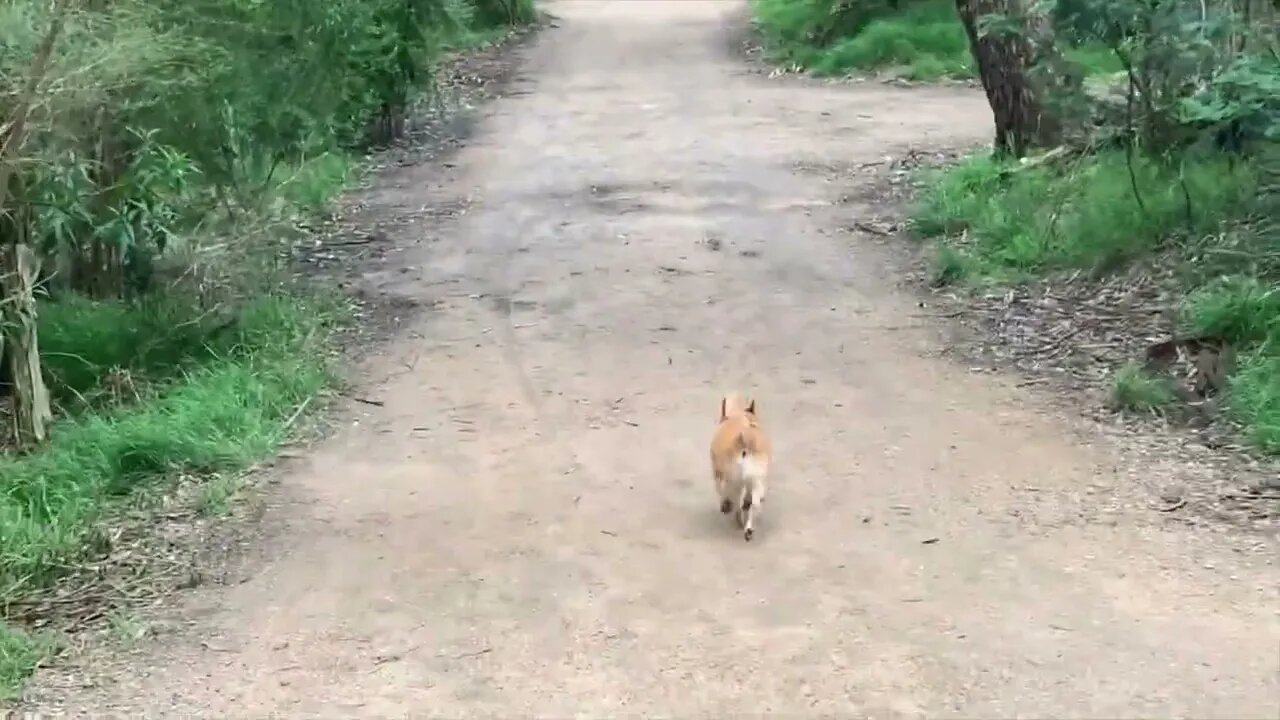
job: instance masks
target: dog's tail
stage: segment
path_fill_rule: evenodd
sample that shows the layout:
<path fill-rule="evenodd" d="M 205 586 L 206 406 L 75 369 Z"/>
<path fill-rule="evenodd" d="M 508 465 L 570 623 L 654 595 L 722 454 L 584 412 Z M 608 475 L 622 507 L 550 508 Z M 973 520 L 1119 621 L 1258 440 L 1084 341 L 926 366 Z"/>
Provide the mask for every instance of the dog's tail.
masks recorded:
<path fill-rule="evenodd" d="M 738 464 L 740 476 L 747 485 L 751 487 L 759 483 L 767 472 L 766 468 L 767 458 L 757 454 L 754 445 L 747 436 L 748 431 L 745 430 L 739 433 L 735 444 L 738 454 Z"/>

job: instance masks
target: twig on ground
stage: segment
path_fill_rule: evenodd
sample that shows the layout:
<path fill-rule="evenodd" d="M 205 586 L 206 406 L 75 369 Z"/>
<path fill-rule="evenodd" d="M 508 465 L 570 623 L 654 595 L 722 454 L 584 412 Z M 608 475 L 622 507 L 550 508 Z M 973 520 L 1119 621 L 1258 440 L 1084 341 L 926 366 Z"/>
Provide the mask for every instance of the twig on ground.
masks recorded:
<path fill-rule="evenodd" d="M 314 395 L 306 399 L 301 403 L 299 405 L 286 421 L 283 426 L 283 430 L 289 430 L 314 399 Z"/>

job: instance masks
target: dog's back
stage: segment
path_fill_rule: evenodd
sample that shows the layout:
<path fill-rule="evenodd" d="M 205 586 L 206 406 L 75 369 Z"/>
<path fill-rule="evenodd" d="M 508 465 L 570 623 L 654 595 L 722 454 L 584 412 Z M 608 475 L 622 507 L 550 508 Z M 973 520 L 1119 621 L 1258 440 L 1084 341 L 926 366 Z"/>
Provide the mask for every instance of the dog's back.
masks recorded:
<path fill-rule="evenodd" d="M 768 437 L 760 423 L 755 401 L 744 401 L 738 394 L 731 394 L 722 399 L 720 417 L 711 442 L 711 458 L 713 473 L 722 513 L 734 512 L 737 521 L 743 529 L 745 539 L 750 540 L 754 533 L 754 518 L 759 514 L 765 493 L 772 456 Z"/>

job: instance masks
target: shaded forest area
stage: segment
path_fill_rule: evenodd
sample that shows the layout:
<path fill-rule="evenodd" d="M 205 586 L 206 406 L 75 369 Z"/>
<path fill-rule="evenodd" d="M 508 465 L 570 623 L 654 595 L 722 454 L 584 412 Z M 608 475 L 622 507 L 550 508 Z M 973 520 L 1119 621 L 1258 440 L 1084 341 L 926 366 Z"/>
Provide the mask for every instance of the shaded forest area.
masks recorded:
<path fill-rule="evenodd" d="M 332 200 L 357 177 L 363 152 L 398 139 L 412 108 L 437 98 L 432 69 L 443 54 L 491 43 L 535 16 L 530 0 L 334 0 L 327 2 L 216 0 L 8 0 L 0 5 L 0 275 L 4 444 L 0 464 L 0 594 L 0 694 L 11 694 L 59 638 L 42 629 L 60 604 L 77 603 L 74 583 L 47 595 L 59 580 L 87 573 L 114 548 L 103 518 L 147 503 L 145 490 L 177 478 L 208 481 L 204 506 L 215 512 L 226 486 L 212 481 L 257 459 L 285 439 L 296 420 L 333 381 L 331 332 L 349 319 L 349 301 L 331 290 L 309 286 L 290 273 L 291 249 Z"/>
<path fill-rule="evenodd" d="M 1113 409 L 1192 425 L 1215 445 L 1240 437 L 1256 453 L 1280 455 L 1280 68 L 1280 5 L 1256 0 L 1065 0 L 1033 3 L 1020 0 L 886 0 L 755 0 L 755 21 L 772 59 L 823 74 L 871 73 L 916 79 L 974 78 L 981 82 L 992 108 L 995 130 L 992 146 L 949 166 L 920 169 L 911 229 L 932 246 L 932 284 L 967 297 L 1021 367 L 1056 370 L 1104 389 Z"/>

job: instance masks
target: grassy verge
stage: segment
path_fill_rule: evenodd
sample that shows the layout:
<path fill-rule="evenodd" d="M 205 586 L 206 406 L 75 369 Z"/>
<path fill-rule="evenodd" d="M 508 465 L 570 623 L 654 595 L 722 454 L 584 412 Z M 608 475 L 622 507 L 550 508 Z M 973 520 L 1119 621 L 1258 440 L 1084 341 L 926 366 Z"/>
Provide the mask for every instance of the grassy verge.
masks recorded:
<path fill-rule="evenodd" d="M 982 155 L 933 175 L 912 219 L 917 232 L 926 237 L 948 237 L 937 271 L 946 279 L 968 278 L 983 281 L 1023 280 L 1035 274 L 1058 270 L 1091 269 L 1108 270 L 1181 239 L 1192 239 L 1217 230 L 1223 218 L 1235 217 L 1245 211 L 1257 190 L 1251 166 L 1215 156 L 1173 165 L 1136 157 L 1132 167 L 1121 151 L 1090 156 L 1065 168 L 1045 167 L 1023 168 Z M 1135 201 L 1135 184 L 1142 202 Z"/>
<path fill-rule="evenodd" d="M 753 6 L 756 22 L 762 34 L 772 62 L 806 68 L 819 76 L 842 76 L 858 70 L 891 70 L 908 79 L 924 81 L 945 78 L 963 79 L 976 77 L 976 72 L 965 32 L 950 0 L 927 0 L 911 3 L 896 11 L 872 2 L 832 15 L 831 3 L 820 0 L 755 0 Z M 1095 48 L 1072 48 L 1065 51 L 1069 59 L 1082 65 L 1089 74 L 1120 70 L 1119 62 L 1106 50 Z"/>
<path fill-rule="evenodd" d="M 79 300 L 47 304 L 42 322 L 47 344 L 59 349 L 48 352 L 56 395 L 67 402 L 65 414 L 54 427 L 52 443 L 37 454 L 0 458 L 0 541 L 5 551 L 0 557 L 0 602 L 7 604 L 37 592 L 83 561 L 98 557 L 109 548 L 100 531 L 115 508 L 139 490 L 181 474 L 201 476 L 211 483 L 267 454 L 288 436 L 293 419 L 334 380 L 327 341 L 345 309 L 340 302 L 281 292 L 251 299 L 229 318 L 203 319 L 195 307 L 130 305 Z M 40 638 L 14 628 L 0 630 L 0 695 L 11 695 L 47 646 Z M 179 331 L 166 335 L 147 331 L 167 323 Z"/>
<path fill-rule="evenodd" d="M 1064 165 L 1022 167 L 981 155 L 942 170 L 931 170 L 912 214 L 914 232 L 936 244 L 934 275 L 938 284 L 1005 285 L 1072 271 L 1101 274 L 1141 261 L 1174 259 L 1182 333 L 1222 337 L 1238 351 L 1239 365 L 1227 389 L 1225 409 L 1260 450 L 1280 454 L 1280 261 L 1276 260 L 1274 230 L 1257 221 L 1268 216 L 1257 200 L 1261 193 L 1257 165 L 1213 154 L 1171 162 L 1139 157 L 1130 165 L 1123 152 L 1103 152 Z M 1176 399 L 1166 380 L 1147 375 L 1137 365 L 1126 365 L 1113 375 L 1112 399 L 1118 407 L 1142 411 L 1158 410 Z"/>
<path fill-rule="evenodd" d="M 282 285 L 275 270 L 274 242 L 258 248 L 248 237 L 292 226 L 288 219 L 322 214 L 359 174 L 358 159 L 346 151 L 336 149 L 272 167 L 264 161 L 258 173 L 259 200 L 241 206 L 234 219 L 211 223 L 208 229 L 173 248 L 169 263 L 174 269 L 210 263 L 188 248 L 223 245 L 229 237 L 238 255 L 213 261 L 218 301 L 200 300 L 189 282 L 133 300 L 93 300 L 73 292 L 39 300 L 38 323 L 43 368 L 57 417 L 49 444 L 32 454 L 4 453 L 0 462 L 0 605 L 6 611 L 38 598 L 62 578 L 112 551 L 106 533 L 120 512 L 134 510 L 149 490 L 164 490 L 180 477 L 201 482 L 200 511 L 212 514 L 228 507 L 238 471 L 269 454 L 288 437 L 300 416 L 336 380 L 331 337 L 350 317 L 345 299 L 308 288 Z M 58 649 L 61 640 L 55 631 L 37 631 L 9 621 L 0 622 L 0 701 L 15 699 L 40 661 Z M 226 278 L 227 267 L 257 268 Z"/>
<path fill-rule="evenodd" d="M 281 259 L 309 244 L 302 233 L 358 173 L 358 154 L 393 139 L 400 121 L 422 102 L 435 102 L 454 76 L 438 72 L 451 54 L 489 45 L 536 18 L 532 0 L 382 0 L 324 5 L 233 2 L 50 4 L 41 0 L 16 0 L 0 25 L 0 93 L 29 86 L 40 89 L 29 141 L 11 154 L 13 218 L 54 276 L 38 300 L 39 345 L 56 418 L 47 444 L 28 454 L 0 447 L 0 695 L 11 695 L 51 645 L 28 626 L 56 627 L 81 609 L 93 617 L 128 593 L 113 585 L 116 572 L 152 573 L 149 514 L 159 500 L 210 515 L 230 508 L 242 468 L 272 451 L 334 378 L 330 337 L 347 315 L 344 300 L 319 296 L 281 277 Z M 61 31 L 48 63 L 31 63 L 49 26 Z M 128 630 L 127 608 L 112 621 Z M 78 601 L 67 610 L 63 590 Z"/>

